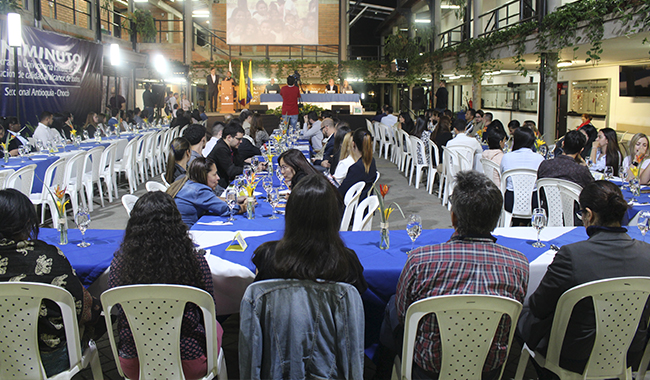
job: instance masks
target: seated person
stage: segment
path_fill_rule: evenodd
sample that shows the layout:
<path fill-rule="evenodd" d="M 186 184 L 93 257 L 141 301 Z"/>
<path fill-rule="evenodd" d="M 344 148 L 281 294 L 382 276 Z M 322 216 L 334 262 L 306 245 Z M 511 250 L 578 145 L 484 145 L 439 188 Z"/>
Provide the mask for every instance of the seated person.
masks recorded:
<path fill-rule="evenodd" d="M 355 252 L 346 247 L 339 234 L 341 216 L 339 210 L 336 191 L 322 174 L 316 173 L 305 176 L 294 188 L 286 206 L 286 211 L 284 235 L 281 240 L 264 243 L 255 250 L 252 260 L 258 270 L 254 281 L 280 278 L 289 279 L 301 279 L 333 281 L 348 283 L 356 287 L 361 295 L 368 288 L 363 273 L 363 268 Z"/>
<path fill-rule="evenodd" d="M 214 162 L 210 159 L 201 157 L 194 160 L 189 166 L 186 176 L 176 181 L 168 188 L 167 193 L 173 197 L 181 214 L 183 222 L 190 228 L 205 214 L 210 214 L 220 216 L 228 216 L 230 212 L 226 202 L 216 196 L 214 190 L 218 184 L 219 178 Z M 240 206 L 236 205 L 235 208 L 236 212 L 241 213 L 245 210 L 245 204 Z"/>
<path fill-rule="evenodd" d="M 190 149 L 190 144 L 185 137 L 176 137 L 170 145 L 170 152 L 167 167 L 167 171 L 165 174 L 165 179 L 168 184 L 172 184 L 181 177 L 185 176 L 191 156 Z"/>
<path fill-rule="evenodd" d="M 75 273 L 68 260 L 58 247 L 50 245 L 38 239 L 39 229 L 39 220 L 34 206 L 26 196 L 14 189 L 0 190 L 0 256 L 4 262 L 0 276 L 0 281 L 5 282 L 13 281 L 36 282 L 60 286 L 69 292 L 75 301 L 77 318 L 83 341 L 100 337 L 106 330 L 104 320 L 100 316 L 102 309 L 98 299 L 91 296 Z M 69 362 L 65 332 L 61 325 L 62 317 L 59 306 L 47 300 L 43 302 L 38 324 L 38 337 L 40 354 L 46 374 L 51 377 L 69 368 Z"/>
<path fill-rule="evenodd" d="M 98 127 L 99 121 L 99 117 L 97 113 L 91 112 L 87 114 L 87 119 L 82 129 L 87 132 L 88 136 L 89 140 L 90 139 L 94 138 L 95 133 L 98 129 L 99 130 L 101 135 L 101 131 Z M 83 132 L 82 135 L 83 137 Z"/>
<path fill-rule="evenodd" d="M 186 138 L 190 145 L 190 150 L 191 156 L 188 164 L 192 162 L 195 158 L 203 157 L 202 152 L 206 144 L 206 129 L 203 125 L 199 124 L 192 124 L 186 128 L 182 136 Z"/>
<path fill-rule="evenodd" d="M 108 121 L 107 123 L 108 129 L 110 132 L 114 132 L 116 128 L 120 127 L 119 126 L 119 119 L 118 121 L 119 113 L 119 109 L 115 108 L 111 108 L 111 117 Z"/>
<path fill-rule="evenodd" d="M 336 134 L 336 140 L 338 140 L 342 134 L 342 140 L 339 145 L 339 160 L 333 175 L 335 180 L 340 184 L 346 177 L 350 166 L 351 166 L 360 158 L 353 153 L 352 144 L 353 133 L 350 131 L 346 131 L 342 129 Z"/>
<path fill-rule="evenodd" d="M 537 171 L 539 166 L 544 159 L 541 155 L 536 153 L 532 150 L 536 139 L 534 133 L 530 128 L 521 127 L 514 130 L 513 147 L 512 151 L 504 155 L 501 162 L 501 175 L 508 170 L 513 169 L 520 169 L 525 168 Z M 507 212 L 512 212 L 514 201 L 514 188 L 511 177 L 506 179 L 506 191 L 504 195 L 504 207 Z M 533 208 L 537 207 L 538 202 L 535 190 L 532 195 L 532 201 Z"/>
<path fill-rule="evenodd" d="M 270 138 L 270 137 L 264 127 L 262 118 L 257 112 L 253 116 L 251 124 L 250 136 L 254 139 L 255 145 L 258 149 L 262 147 Z"/>
<path fill-rule="evenodd" d="M 300 133 L 303 139 L 309 140 L 313 150 L 316 152 L 320 151 L 323 147 L 322 143 L 323 139 L 323 134 L 321 130 L 321 122 L 318 118 L 318 114 L 314 111 L 312 111 L 305 115 L 304 116 L 304 123 L 303 128 Z"/>
<path fill-rule="evenodd" d="M 123 240 L 111 263 L 108 284 L 109 288 L 139 284 L 175 284 L 191 286 L 204 290 L 212 295 L 214 290 L 211 271 L 205 258 L 205 251 L 196 249 L 172 197 L 162 192 L 156 191 L 146 193 L 135 203 L 128 222 Z M 180 353 L 184 375 L 188 379 L 202 378 L 207 372 L 205 332 L 202 313 L 196 305 L 188 303 L 185 308 L 182 324 L 180 346 Z M 139 375 L 139 364 L 138 355 L 131 331 L 124 314 L 120 309 L 118 316 L 118 325 L 119 339 L 118 348 L 120 365 L 125 375 L 131 379 L 137 379 Z M 218 321 L 206 321 L 216 323 L 219 350 L 222 331 Z"/>
<path fill-rule="evenodd" d="M 630 154 L 623 159 L 621 177 L 625 175 L 629 179 L 633 178 L 634 174 L 630 170 L 631 167 L 635 166 L 639 169 L 638 176 L 642 179 L 641 184 L 647 184 L 650 177 L 650 172 L 643 174 L 650 163 L 650 150 L 648 150 L 648 139 L 646 135 L 642 133 L 636 133 L 629 142 L 629 147 L 628 151 Z M 643 181 L 644 177 L 649 179 Z"/>
<path fill-rule="evenodd" d="M 238 148 L 243 138 L 244 130 L 238 123 L 231 121 L 226 126 L 223 131 L 221 139 L 218 140 L 215 146 L 208 156 L 216 165 L 219 176 L 219 185 L 225 188 L 234 180 L 236 176 L 243 173 L 244 160 L 240 156 Z"/>
<path fill-rule="evenodd" d="M 530 348 L 545 353 L 557 302 L 564 292 L 576 286 L 592 281 L 611 278 L 633 276 L 647 276 L 650 271 L 650 244 L 631 238 L 621 224 L 628 206 L 619 188 L 609 181 L 597 181 L 585 186 L 578 199 L 582 209 L 582 221 L 589 237 L 586 241 L 563 245 L 557 253 L 536 290 L 529 298 L 522 311 L 517 331 Z M 572 312 L 560 354 L 560 367 L 578 373 L 583 373 L 594 342 L 595 326 L 593 304 L 589 299 L 580 301 L 575 307 Z M 637 367 L 646 343 L 649 310 L 646 306 L 640 326 L 628 352 L 628 365 Z M 550 378 L 546 372 L 540 374 L 540 378 Z"/>
<path fill-rule="evenodd" d="M 335 83 L 334 79 L 329 79 L 328 83 L 326 86 L 326 91 L 333 91 L 334 93 L 338 93 L 338 87 Z"/>
<path fill-rule="evenodd" d="M 484 151 L 482 154 L 482 158 L 492 161 L 500 167 L 502 159 L 504 155 L 503 149 L 504 149 L 506 141 L 505 131 L 494 128 L 486 132 L 487 136 L 486 138 L 489 149 Z M 491 176 L 490 173 L 486 173 L 499 188 L 501 185 L 501 181 L 500 172 L 496 170 L 492 170 L 493 172 Z"/>
<path fill-rule="evenodd" d="M 614 176 L 619 176 L 619 169 L 622 158 L 619 147 L 617 135 L 615 130 L 611 128 L 603 128 L 598 132 L 596 140 L 593 143 L 590 157 L 592 164 L 589 170 L 604 172 L 606 166 L 612 166 Z"/>
<path fill-rule="evenodd" d="M 36 140 L 41 140 L 44 144 L 48 142 L 55 143 L 62 137 L 57 130 L 51 127 L 54 120 L 53 114 L 47 111 L 43 111 L 40 116 L 38 125 L 33 134 L 33 138 Z"/>
<path fill-rule="evenodd" d="M 404 322 L 407 310 L 414 302 L 430 297 L 457 294 L 481 294 L 508 297 L 522 303 L 527 290 L 529 271 L 528 259 L 520 252 L 497 244 L 491 233 L 496 227 L 501 213 L 502 197 L 501 192 L 489 177 L 475 171 L 462 171 L 456 175 L 456 184 L 452 198 L 451 219 L 455 231 L 450 240 L 442 244 L 423 246 L 410 252 L 399 279 L 396 294 L 388 303 L 380 335 L 379 362 L 378 372 L 384 374 L 391 369 L 394 356 L 402 352 Z M 420 322 L 415 341 L 413 379 L 437 379 L 441 368 L 441 335 L 433 315 L 427 315 Z M 502 318 L 483 367 L 483 379 L 499 379 L 501 365 L 505 364 L 509 329 L 517 322 Z"/>
<path fill-rule="evenodd" d="M 270 84 L 265 87 L 265 92 L 268 93 L 272 92 L 273 91 L 274 93 L 278 93 L 280 92 L 280 88 L 278 84 L 275 83 L 275 79 L 273 78 L 270 79 Z"/>
<path fill-rule="evenodd" d="M 353 90 L 351 85 L 349 84 L 347 79 L 343 81 L 343 84 L 341 88 L 341 93 L 345 94 L 346 93 L 349 91 L 350 92 L 354 91 Z"/>
<path fill-rule="evenodd" d="M 354 164 L 349 167 L 346 177 L 340 185 L 338 189 L 343 199 L 347 191 L 355 184 L 361 181 L 366 183 L 359 198 L 359 203 L 367 197 L 376 178 L 377 173 L 375 159 L 373 158 L 372 137 L 366 129 L 356 129 L 353 134 L 352 151 L 355 157 L 360 157 Z"/>
<path fill-rule="evenodd" d="M 335 173 L 339 163 L 340 159 L 341 149 L 341 145 L 343 141 L 344 136 L 349 132 L 351 132 L 351 129 L 348 123 L 344 121 L 339 121 L 336 127 L 336 131 L 334 135 L 329 137 L 329 140 L 333 140 L 334 142 L 332 150 L 331 158 L 329 161 L 330 164 L 329 169 L 329 174 Z"/>
<path fill-rule="evenodd" d="M 334 148 L 334 136 L 337 130 L 334 123 L 334 120 L 330 118 L 325 118 L 321 123 L 321 131 L 324 137 L 328 139 L 323 150 L 322 160 L 319 160 L 313 157 L 312 158 L 312 162 L 316 165 L 321 167 L 323 172 L 324 171 L 330 168 L 333 160 Z"/>
<path fill-rule="evenodd" d="M 310 174 L 315 174 L 319 173 L 307 160 L 302 152 L 296 149 L 289 149 L 281 154 L 278 159 L 279 166 L 285 181 L 289 189 L 293 189 L 298 182 Z"/>
<path fill-rule="evenodd" d="M 537 178 L 556 178 L 570 181 L 579 185 L 584 188 L 595 180 L 584 163 L 579 163 L 578 161 L 583 162 L 580 154 L 583 150 L 586 138 L 583 134 L 576 130 L 568 132 L 564 137 L 562 144 L 563 154 L 557 156 L 553 159 L 544 161 L 539 165 Z"/>

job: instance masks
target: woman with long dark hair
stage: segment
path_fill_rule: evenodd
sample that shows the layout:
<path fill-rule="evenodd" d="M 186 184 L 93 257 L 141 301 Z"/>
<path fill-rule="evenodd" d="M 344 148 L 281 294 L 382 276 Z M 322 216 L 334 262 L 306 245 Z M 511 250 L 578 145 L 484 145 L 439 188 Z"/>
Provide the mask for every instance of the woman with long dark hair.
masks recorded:
<path fill-rule="evenodd" d="M 210 158 L 198 157 L 193 160 L 188 169 L 186 176 L 176 181 L 168 188 L 167 193 L 173 197 L 184 221 L 190 229 L 203 215 L 208 214 L 220 216 L 229 216 L 229 209 L 225 201 L 217 197 L 214 191 L 218 185 L 219 178 L 215 164 Z M 237 213 L 245 212 L 245 204 L 234 206 Z M 242 198 L 242 202 L 246 198 Z"/>
<path fill-rule="evenodd" d="M 97 130 L 97 126 L 99 123 L 99 119 L 98 114 L 94 112 L 90 112 L 87 116 L 86 122 L 83 127 L 83 130 L 87 131 L 89 139 L 90 138 L 94 138 L 95 131 Z"/>
<path fill-rule="evenodd" d="M 539 166 L 544 159 L 541 155 L 532 151 L 536 138 L 534 133 L 529 127 L 521 127 L 514 130 L 513 135 L 513 144 L 512 151 L 504 155 L 501 161 L 501 175 L 508 170 L 513 169 L 521 169 L 523 168 L 537 170 Z M 506 190 L 504 196 L 504 207 L 507 212 L 512 212 L 514 200 L 514 186 L 511 178 L 507 178 L 506 185 Z M 535 192 L 534 192 L 532 203 L 535 208 L 538 200 Z"/>
<path fill-rule="evenodd" d="M 2 271 L 0 271 L 0 282 L 20 281 L 27 282 L 36 282 L 60 286 L 69 292 L 75 301 L 78 324 L 85 338 L 93 338 L 105 333 L 105 324 L 100 316 L 101 308 L 99 301 L 86 290 L 67 259 L 58 247 L 50 245 L 38 239 L 39 231 L 39 219 L 33 204 L 26 196 L 14 189 L 0 190 L 0 256 L 2 260 Z M 62 327 L 62 315 L 58 306 L 50 301 L 45 300 L 38 318 L 38 331 L 39 349 L 44 368 L 48 378 L 69 368 L 69 363 L 65 331 Z M 25 352 L 26 355 L 39 354 Z M 17 330 L 14 334 L 22 334 Z"/>
<path fill-rule="evenodd" d="M 257 269 L 256 281 L 277 278 L 319 280 L 345 282 L 355 286 L 361 295 L 368 287 L 363 275 L 363 268 L 355 252 L 346 247 L 339 234 L 340 216 L 338 198 L 334 189 L 324 176 L 318 173 L 308 175 L 294 188 L 286 206 L 285 229 L 281 240 L 264 243 L 256 249 L 252 260 Z"/>
<path fill-rule="evenodd" d="M 599 131 L 596 139 L 593 143 L 592 149 L 590 157 L 592 162 L 591 170 L 602 172 L 605 170 L 606 166 L 611 166 L 614 171 L 614 175 L 617 176 L 619 172 L 619 167 L 622 159 L 618 142 L 616 131 L 611 128 L 604 128 Z"/>
<path fill-rule="evenodd" d="M 373 146 L 372 137 L 367 129 L 356 129 L 353 135 L 353 146 L 352 148 L 354 156 L 359 158 L 348 170 L 347 176 L 338 188 L 340 194 L 344 197 L 349 188 L 358 182 L 362 181 L 366 183 L 362 191 L 359 202 L 366 198 L 376 178 L 377 171 L 375 161 L 373 157 Z"/>
<path fill-rule="evenodd" d="M 111 263 L 108 284 L 110 288 L 119 286 L 139 284 L 173 284 L 197 287 L 213 294 L 212 276 L 203 251 L 196 249 L 172 197 L 164 192 L 148 192 L 138 199 L 131 212 L 123 240 Z M 207 360 L 205 350 L 205 331 L 200 310 L 196 305 L 188 303 L 185 309 L 181 330 L 180 352 L 185 378 L 196 379 L 207 374 Z M 119 348 L 119 358 L 122 369 L 128 378 L 137 378 L 139 373 L 139 361 L 130 328 L 123 313 L 118 314 Z M 220 326 L 215 322 L 220 335 Z"/>
<path fill-rule="evenodd" d="M 398 120 L 399 122 L 398 127 L 403 130 L 409 134 L 413 134 L 412 133 L 415 127 L 414 123 L 409 113 L 410 112 L 403 112 L 399 114 Z"/>
<path fill-rule="evenodd" d="M 330 163 L 331 164 L 329 170 L 330 173 L 335 173 L 338 167 L 338 165 L 341 159 L 341 145 L 345 136 L 352 131 L 348 123 L 344 121 L 340 121 L 336 126 L 336 133 L 334 136 L 334 146 L 332 160 Z"/>
<path fill-rule="evenodd" d="M 289 188 L 293 189 L 297 183 L 309 174 L 319 173 L 307 160 L 301 151 L 294 149 L 290 149 L 279 155 L 278 163 L 283 176 Z"/>
<path fill-rule="evenodd" d="M 414 128 L 410 134 L 419 138 L 421 138 L 424 131 L 427 130 L 427 121 L 425 117 L 423 116 L 418 116 L 415 122 Z"/>
<path fill-rule="evenodd" d="M 257 113 L 255 113 L 252 119 L 250 131 L 250 135 L 255 141 L 255 146 L 260 149 L 264 143 L 265 144 L 270 138 L 268 134 L 264 128 L 261 116 Z"/>
<path fill-rule="evenodd" d="M 580 128 L 580 132 L 586 136 L 587 140 L 585 144 L 584 150 L 580 154 L 583 159 L 585 159 L 591 156 L 592 146 L 597 137 L 598 133 L 597 129 L 591 124 L 588 124 Z"/>
<path fill-rule="evenodd" d="M 187 166 L 191 156 L 191 147 L 189 141 L 184 137 L 175 137 L 170 144 L 170 152 L 167 165 L 167 171 L 165 174 L 165 179 L 169 185 L 171 184 L 181 177 L 186 175 L 187 170 Z"/>

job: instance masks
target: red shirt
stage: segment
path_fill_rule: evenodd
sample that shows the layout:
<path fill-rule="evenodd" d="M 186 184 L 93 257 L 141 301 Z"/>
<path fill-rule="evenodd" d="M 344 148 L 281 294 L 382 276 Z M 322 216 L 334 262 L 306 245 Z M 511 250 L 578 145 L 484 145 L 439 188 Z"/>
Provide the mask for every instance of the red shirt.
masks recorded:
<path fill-rule="evenodd" d="M 283 99 L 282 110 L 282 115 L 299 115 L 298 98 L 300 98 L 300 91 L 297 86 L 285 86 L 281 88 L 280 93 Z"/>

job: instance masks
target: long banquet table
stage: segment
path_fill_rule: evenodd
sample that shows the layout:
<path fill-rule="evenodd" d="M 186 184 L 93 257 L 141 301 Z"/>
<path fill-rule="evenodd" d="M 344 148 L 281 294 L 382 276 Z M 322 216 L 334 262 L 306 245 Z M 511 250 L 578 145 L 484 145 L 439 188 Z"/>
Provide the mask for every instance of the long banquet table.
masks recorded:
<path fill-rule="evenodd" d="M 306 93 L 301 95 L 301 102 L 313 104 L 325 109 L 331 109 L 333 105 L 346 105 L 350 107 L 350 113 L 353 113 L 355 107 L 361 108 L 361 103 L 360 94 L 356 93 L 352 94 L 322 94 Z M 267 105 L 271 110 L 282 105 L 282 98 L 280 94 L 260 94 L 260 104 Z"/>

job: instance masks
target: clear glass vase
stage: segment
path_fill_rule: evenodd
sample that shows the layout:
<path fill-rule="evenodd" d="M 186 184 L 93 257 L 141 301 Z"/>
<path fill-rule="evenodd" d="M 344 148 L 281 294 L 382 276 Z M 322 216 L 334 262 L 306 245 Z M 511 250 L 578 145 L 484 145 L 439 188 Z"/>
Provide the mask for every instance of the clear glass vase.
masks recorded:
<path fill-rule="evenodd" d="M 65 216 L 60 216 L 59 219 L 57 228 L 59 232 L 60 241 L 59 243 L 60 245 L 64 245 L 68 244 L 68 234 L 67 227 L 65 221 Z"/>
<path fill-rule="evenodd" d="M 10 156 L 9 151 L 6 149 L 3 150 L 3 154 L 4 162 L 7 163 L 8 163 Z"/>
<path fill-rule="evenodd" d="M 254 219 L 255 217 L 255 198 L 253 197 L 247 197 L 246 203 L 247 209 L 247 219 Z"/>
<path fill-rule="evenodd" d="M 379 245 L 381 249 L 387 249 L 390 247 L 389 232 L 389 226 L 388 222 L 384 223 L 380 223 L 380 231 L 381 235 L 380 238 L 380 243 Z"/>

